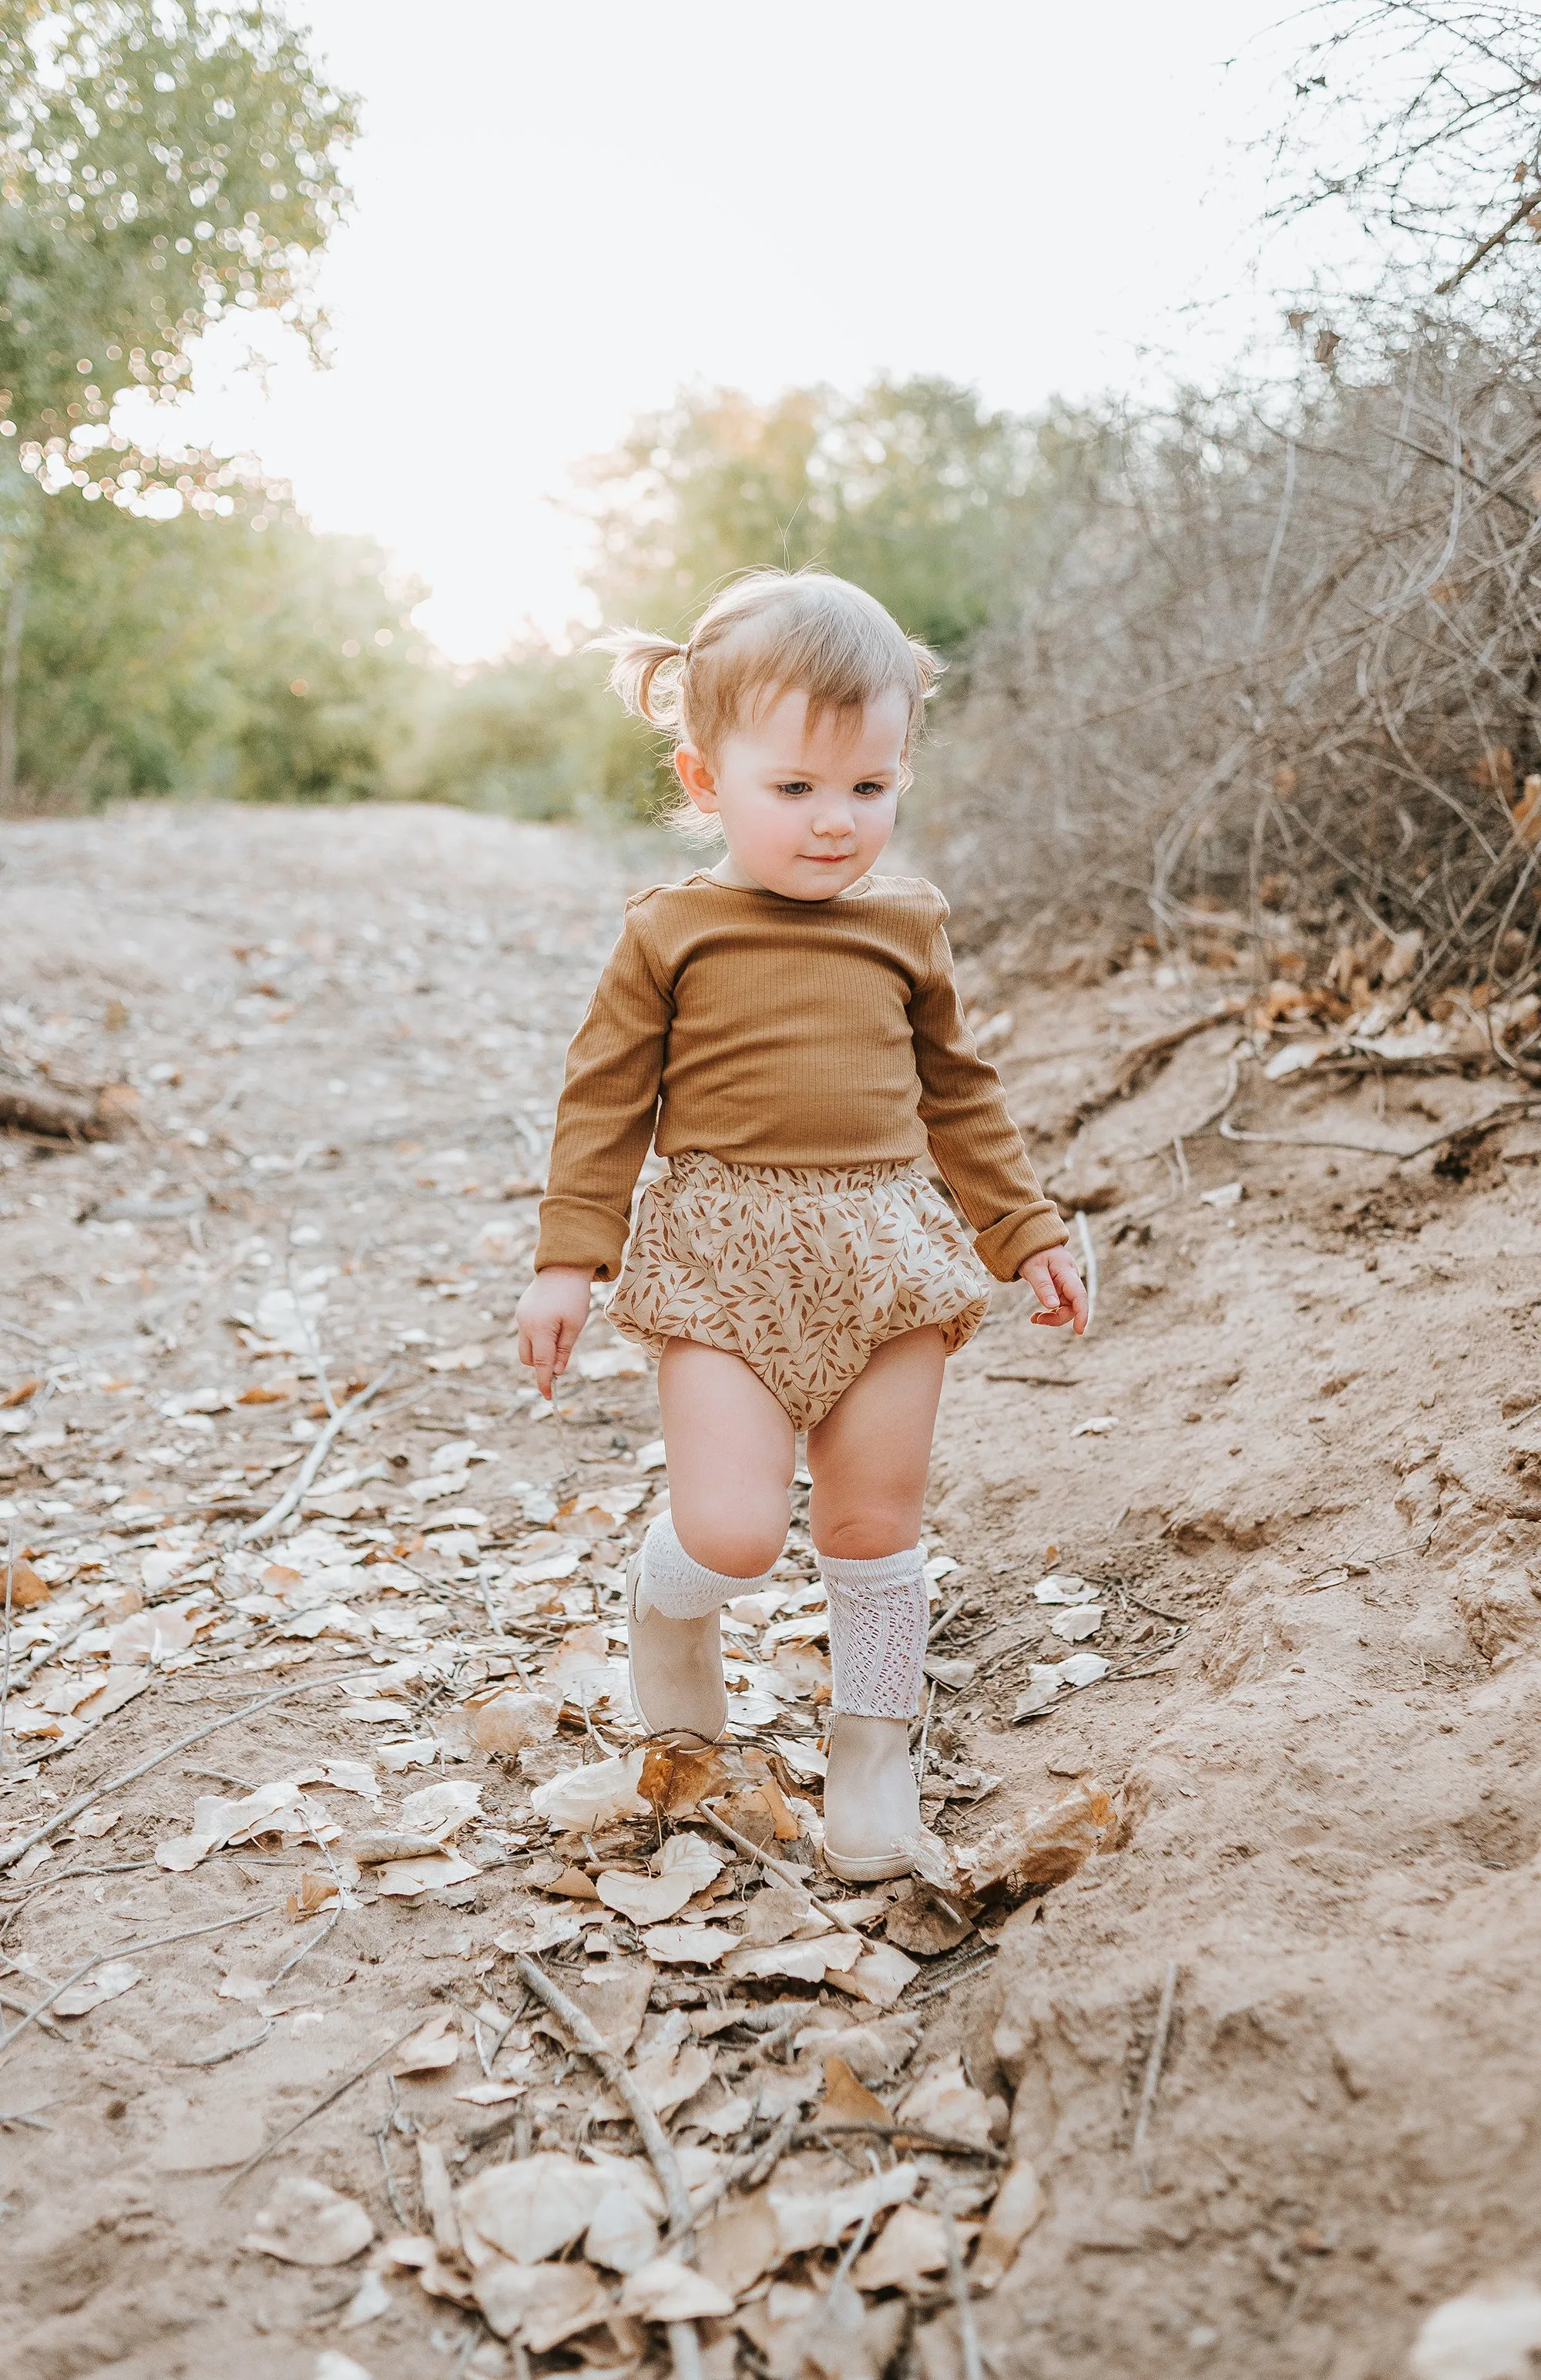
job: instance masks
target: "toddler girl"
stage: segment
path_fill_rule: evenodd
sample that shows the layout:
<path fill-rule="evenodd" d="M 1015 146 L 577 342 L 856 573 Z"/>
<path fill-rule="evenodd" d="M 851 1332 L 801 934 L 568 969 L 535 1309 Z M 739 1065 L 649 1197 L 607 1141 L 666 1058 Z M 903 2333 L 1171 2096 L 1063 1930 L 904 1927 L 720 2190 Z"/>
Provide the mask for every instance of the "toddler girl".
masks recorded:
<path fill-rule="evenodd" d="M 519 1303 L 520 1354 L 549 1397 L 588 1316 L 590 1281 L 618 1281 L 607 1311 L 617 1330 L 656 1354 L 672 1509 L 649 1527 L 626 1585 L 634 1700 L 649 1730 L 716 1740 L 727 1722 L 718 1611 L 734 1597 L 767 1587 L 786 1536 L 796 1433 L 806 1430 L 813 1540 L 828 1598 L 833 1713 L 825 1802 L 825 1857 L 838 1876 L 867 1881 L 908 1872 L 899 1842 L 920 1824 L 908 1731 L 919 1702 L 928 1613 L 919 1525 L 942 1366 L 984 1319 L 990 1280 L 1027 1279 L 1041 1305 L 1036 1322 L 1086 1329 L 1086 1301 L 1057 1209 L 1041 1193 L 993 1069 L 977 1055 L 954 989 L 942 896 L 926 880 L 871 873 L 890 838 L 937 663 L 870 596 L 831 577 L 764 571 L 744 577 L 710 601 L 686 645 L 635 631 L 611 638 L 613 686 L 632 710 L 672 734 L 687 810 L 717 821 L 727 854 L 714 868 L 637 894 L 568 1056 L 532 1281 Z M 922 1168 L 928 1151 L 975 1232 L 973 1245 Z M 650 1144 L 670 1166 L 630 1209 Z"/>

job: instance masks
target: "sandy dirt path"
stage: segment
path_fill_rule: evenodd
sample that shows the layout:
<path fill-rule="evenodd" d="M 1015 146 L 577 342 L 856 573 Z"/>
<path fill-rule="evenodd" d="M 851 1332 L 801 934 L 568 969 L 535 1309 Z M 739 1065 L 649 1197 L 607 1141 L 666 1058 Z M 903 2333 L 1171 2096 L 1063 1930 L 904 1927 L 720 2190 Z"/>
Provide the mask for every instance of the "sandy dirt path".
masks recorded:
<path fill-rule="evenodd" d="M 14 1572 L 0 1851 L 53 1831 L 0 1876 L 0 2016 L 22 2032 L 0 2054 L 7 2369 L 19 2380 L 195 2380 L 667 2368 L 661 2296 L 572 2250 L 543 2313 L 476 2300 L 470 2191 L 525 2154 L 636 2153 L 636 2137 L 524 1997 L 507 1944 L 534 1946 L 597 2010 L 739 2228 L 702 2254 L 738 2309 L 700 2322 L 707 2373 L 962 2380 L 965 2349 L 940 2244 L 951 2206 L 966 2252 L 1008 2158 L 1037 2175 L 1032 2223 L 970 2317 L 994 2380 L 1181 2374 L 1394 2380 L 1438 2308 L 1497 2276 L 1537 2283 L 1541 1792 L 1541 1132 L 1521 1120 L 1453 1163 L 1195 1135 L 1227 1096 L 1239 1026 L 1223 1016 L 1110 1099 L 1127 1051 L 1192 1013 L 1194 997 L 1141 969 L 1096 987 L 965 980 L 1029 1138 L 1092 1214 L 1101 1293 L 1086 1342 L 1036 1330 L 1013 1291 L 949 1371 L 928 1529 L 938 1596 L 927 1816 L 955 1845 L 1017 1811 L 1102 1788 L 1115 1812 L 1098 1857 L 958 1937 L 916 1898 L 855 1911 L 871 1949 L 820 1973 L 818 1915 L 732 1860 L 683 1913 L 738 1937 L 715 1968 L 648 1940 L 661 1822 L 613 1810 L 551 1826 L 530 1797 L 628 1750 L 617 1621 L 623 1563 L 659 1493 L 652 1389 L 598 1319 L 561 1418 L 538 1417 L 508 1346 L 564 1044 L 646 855 L 446 811 L 237 814 L 144 808 L 99 820 L 0 830 L 0 1049 L 37 1087 L 131 1085 L 139 1120 L 105 1145 L 0 1139 L 0 1534 Z M 795 1529 L 777 1611 L 739 1617 L 734 1806 L 816 1893 L 820 1651 L 805 1538 Z M 1408 1148 L 1503 1099 L 1492 1079 L 1325 1077 L 1263 1087 L 1251 1070 L 1230 1122 L 1284 1137 Z M 819 2123 L 831 2037 L 887 2110 L 975 2146 L 971 2156 L 788 2131 L 779 2166 L 749 2170 L 775 2124 Z M 850 2289 L 831 2194 L 877 2169 L 916 2173 L 906 2217 L 871 2216 Z M 242 1536 L 299 1476 L 334 1403 L 378 1383 L 276 1535 Z M 440 1837 L 415 1898 L 357 1852 L 372 1829 Z M 281 1687 L 296 1690 L 58 1824 L 72 1801 Z M 529 1687 L 525 1748 L 478 1742 L 477 1699 Z M 455 2056 L 398 2076 L 397 2037 L 428 2025 Z M 790 2248 L 776 2196 L 819 2207 L 827 2233 Z M 1089 1653 L 1110 1669 L 1084 1689 L 1042 1673 Z M 43 2005 L 90 1961 L 74 2015 Z"/>

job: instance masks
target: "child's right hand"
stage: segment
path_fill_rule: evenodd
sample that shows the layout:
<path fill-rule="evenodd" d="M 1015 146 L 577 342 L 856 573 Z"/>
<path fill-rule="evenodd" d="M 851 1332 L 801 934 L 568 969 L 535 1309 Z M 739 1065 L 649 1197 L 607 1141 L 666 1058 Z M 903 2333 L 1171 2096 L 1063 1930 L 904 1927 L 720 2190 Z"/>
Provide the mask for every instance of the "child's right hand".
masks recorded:
<path fill-rule="evenodd" d="M 535 1370 L 540 1396 L 552 1400 L 553 1381 L 565 1368 L 588 1316 L 591 1272 L 579 1267 L 552 1266 L 541 1270 L 520 1297 L 516 1309 L 520 1361 Z"/>

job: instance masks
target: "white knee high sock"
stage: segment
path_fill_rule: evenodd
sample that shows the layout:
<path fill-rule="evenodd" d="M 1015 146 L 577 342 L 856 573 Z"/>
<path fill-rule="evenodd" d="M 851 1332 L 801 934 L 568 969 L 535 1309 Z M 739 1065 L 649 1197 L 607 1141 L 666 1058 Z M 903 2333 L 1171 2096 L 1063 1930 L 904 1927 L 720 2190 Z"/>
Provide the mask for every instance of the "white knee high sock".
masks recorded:
<path fill-rule="evenodd" d="M 818 1564 L 829 1597 L 833 1710 L 855 1716 L 909 1719 L 918 1710 L 928 1632 L 928 1602 L 923 1549 L 919 1546 L 872 1560 L 855 1560 L 818 1555 Z"/>
<path fill-rule="evenodd" d="M 653 1609 L 670 1619 L 694 1619 L 710 1615 L 739 1596 L 764 1590 L 772 1583 L 770 1572 L 747 1579 L 719 1573 L 696 1561 L 684 1548 L 670 1516 L 664 1513 L 651 1524 L 645 1538 L 638 1601 L 640 1609 Z"/>

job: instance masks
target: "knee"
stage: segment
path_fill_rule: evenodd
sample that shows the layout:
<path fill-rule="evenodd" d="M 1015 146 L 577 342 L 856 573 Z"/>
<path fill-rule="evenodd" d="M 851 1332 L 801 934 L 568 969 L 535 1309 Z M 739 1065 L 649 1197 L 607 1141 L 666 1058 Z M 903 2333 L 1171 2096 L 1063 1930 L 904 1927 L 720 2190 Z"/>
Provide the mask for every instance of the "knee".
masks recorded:
<path fill-rule="evenodd" d="M 828 1521 L 816 1517 L 813 1534 L 817 1552 L 831 1559 L 855 1560 L 880 1560 L 916 1547 L 919 1534 L 917 1519 L 912 1511 L 869 1504 L 857 1511 L 831 1516 Z"/>
<path fill-rule="evenodd" d="M 761 1576 L 771 1569 L 784 1548 L 789 1517 L 784 1503 L 778 1513 L 770 1508 L 752 1512 L 740 1510 L 731 1514 L 707 1514 L 684 1517 L 676 1511 L 673 1515 L 676 1533 L 688 1556 L 704 1567 L 730 1578 L 748 1580 Z"/>

